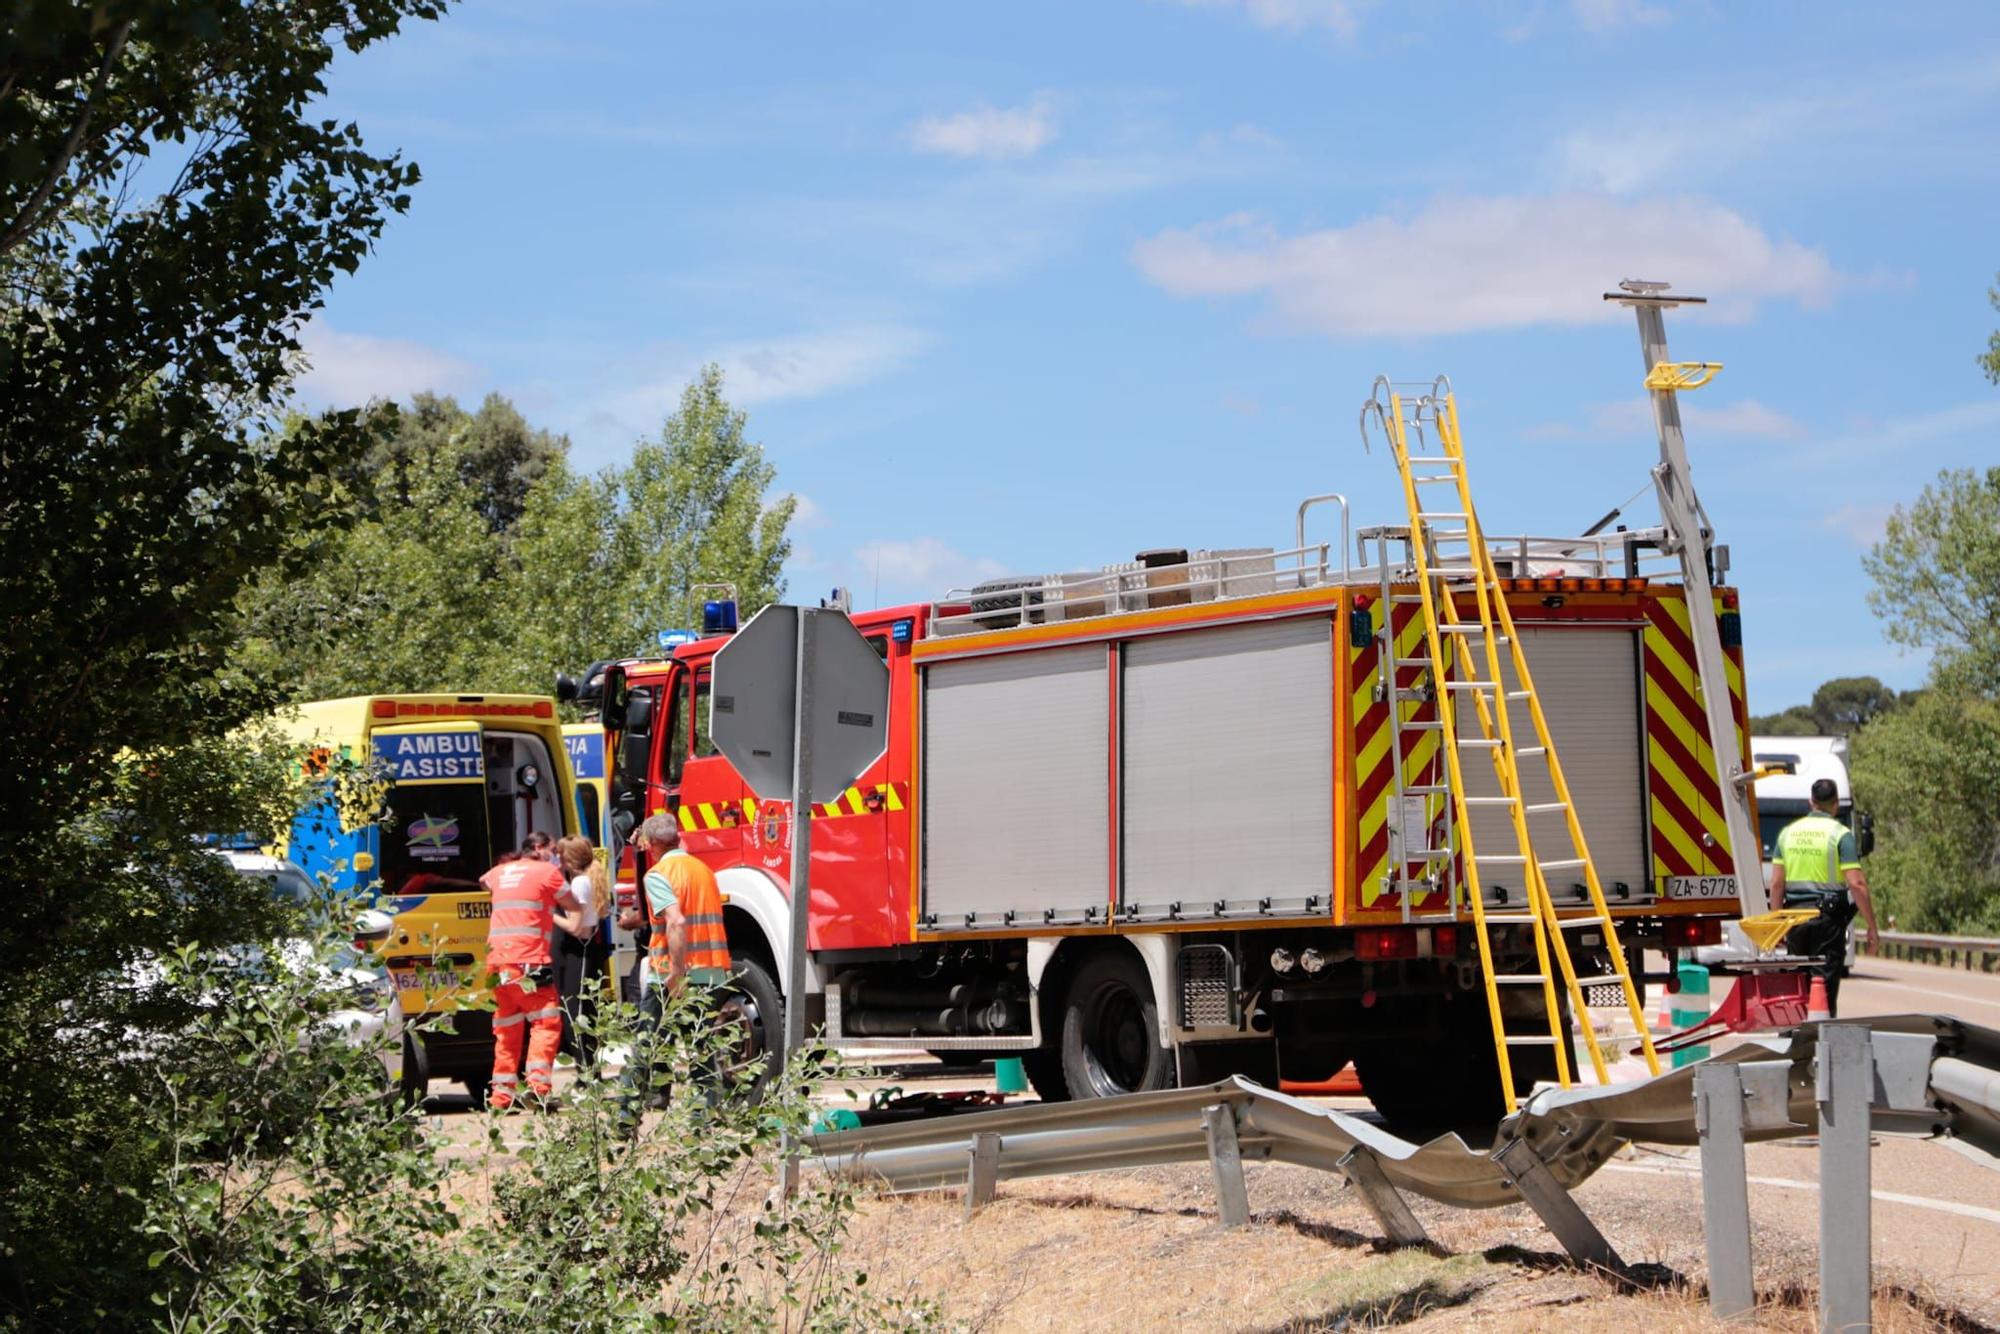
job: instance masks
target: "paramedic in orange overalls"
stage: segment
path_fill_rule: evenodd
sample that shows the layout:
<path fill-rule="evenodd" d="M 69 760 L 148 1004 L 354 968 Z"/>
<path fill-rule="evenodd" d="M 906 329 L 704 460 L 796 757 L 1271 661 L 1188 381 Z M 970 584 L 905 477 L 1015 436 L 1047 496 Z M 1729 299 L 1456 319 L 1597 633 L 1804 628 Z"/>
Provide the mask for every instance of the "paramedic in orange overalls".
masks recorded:
<path fill-rule="evenodd" d="M 513 1106 L 519 1093 L 524 1035 L 527 1039 L 526 1081 L 529 1093 L 538 1100 L 550 1096 L 554 1061 L 560 1041 L 562 1012 L 552 965 L 551 943 L 558 897 L 565 890 L 562 874 L 555 865 L 524 847 L 522 856 L 496 865 L 480 881 L 492 895 L 488 932 L 487 969 L 495 978 L 494 1062 L 489 1106 L 501 1112 Z"/>

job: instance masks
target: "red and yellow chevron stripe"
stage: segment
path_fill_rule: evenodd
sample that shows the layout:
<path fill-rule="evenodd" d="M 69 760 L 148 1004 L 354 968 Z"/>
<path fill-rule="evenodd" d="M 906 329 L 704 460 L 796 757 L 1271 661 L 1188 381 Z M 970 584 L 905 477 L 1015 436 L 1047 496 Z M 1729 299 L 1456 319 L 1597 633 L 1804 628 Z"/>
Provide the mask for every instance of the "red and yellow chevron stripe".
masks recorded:
<path fill-rule="evenodd" d="M 830 819 L 888 811 L 903 811 L 907 804 L 907 784 L 884 783 L 849 788 L 832 802 L 814 805 L 814 819 Z M 755 822 L 760 806 L 754 798 L 746 797 L 739 802 L 685 803 L 679 809 L 679 821 L 684 831 L 717 830 Z"/>
<path fill-rule="evenodd" d="M 1378 697 L 1379 641 L 1360 648 L 1349 647 L 1350 715 L 1355 722 L 1356 864 L 1358 903 L 1363 911 L 1401 906 L 1385 884 L 1390 872 L 1390 808 L 1395 792 L 1391 757 L 1392 733 L 1389 700 Z M 1404 731 L 1400 758 L 1405 786 L 1436 786 L 1441 765 L 1440 735 L 1436 730 Z M 1418 655 L 1422 651 L 1423 627 L 1420 608 L 1405 603 L 1391 607 L 1398 660 Z M 1411 699 L 1397 703 L 1404 723 L 1435 720 L 1437 707 L 1430 701 Z M 1445 814 L 1443 796 L 1424 797 L 1426 827 L 1435 827 Z M 1399 669 L 1399 688 L 1415 687 L 1424 669 L 1407 664 Z M 1443 909 L 1443 893 L 1427 895 L 1412 907 Z M 1404 875 L 1421 875 L 1422 861 L 1408 864 Z"/>
<path fill-rule="evenodd" d="M 1646 600 L 1647 623 L 1644 631 L 1645 705 L 1653 876 L 1728 874 L 1732 870 L 1728 837 L 1699 688 L 1686 599 L 1678 588 L 1656 589 Z M 1726 650 L 1728 681 L 1739 749 L 1748 756 L 1748 720 L 1741 647 Z"/>

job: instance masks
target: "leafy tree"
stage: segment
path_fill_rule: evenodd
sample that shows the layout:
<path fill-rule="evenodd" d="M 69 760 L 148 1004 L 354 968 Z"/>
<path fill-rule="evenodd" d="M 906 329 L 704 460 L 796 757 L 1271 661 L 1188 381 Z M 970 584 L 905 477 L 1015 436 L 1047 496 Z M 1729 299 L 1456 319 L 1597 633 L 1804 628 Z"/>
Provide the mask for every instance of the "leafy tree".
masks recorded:
<path fill-rule="evenodd" d="M 1874 718 L 1896 707 L 1899 701 L 1898 693 L 1873 676 L 1834 678 L 1816 689 L 1809 710 L 1822 735 L 1851 736 Z"/>
<path fill-rule="evenodd" d="M 776 471 L 745 433 L 746 416 L 726 403 L 721 369 L 711 364 L 685 389 L 678 410 L 667 419 L 659 439 L 640 442 L 629 464 L 588 478 L 557 471 L 531 497 L 516 546 L 522 592 L 517 604 L 526 616 L 520 639 L 534 645 L 538 668 L 548 670 L 650 650 L 661 630 L 699 625 L 699 586 L 726 582 L 736 588 L 744 617 L 783 595 L 782 567 L 791 547 L 786 531 L 796 504 L 790 496 L 767 500 Z M 547 674 L 531 678 L 542 689 Z"/>
<path fill-rule="evenodd" d="M 1978 363 L 1991 382 L 2000 385 L 2000 331 L 1996 331 L 1989 336 L 1987 350 L 1979 356 Z M 2000 288 L 1992 288 L 1988 292 L 1989 301 L 1996 311 L 2000 311 Z"/>
<path fill-rule="evenodd" d="M 1750 721 L 1750 728 L 1753 735 L 1768 736 L 1808 736 L 1821 734 L 1821 729 L 1809 706 L 1793 706 L 1777 714 L 1753 716 Z"/>
<path fill-rule="evenodd" d="M 148 1320 L 133 1183 L 148 1180 L 162 1150 L 136 1136 L 132 1114 L 158 1093 L 149 1063 L 107 1049 L 135 1034 L 172 1032 L 185 1015 L 134 980 L 141 955 L 223 943 L 271 925 L 263 895 L 190 840 L 202 830 L 271 830 L 288 781 L 285 755 L 221 740 L 276 698 L 260 680 L 220 673 L 238 637 L 237 593 L 259 570 L 301 570 L 348 524 L 375 429 L 357 412 L 327 414 L 282 437 L 273 434 L 299 354 L 296 331 L 337 274 L 354 271 L 418 177 L 413 165 L 365 150 L 357 130 L 313 114 L 337 46 L 357 51 L 442 7 L 436 0 L 29 0 L 12 8 L 0 54 L 0 468 L 0 589 L 5 763 L 0 765 L 0 953 L 9 963 L 0 998 L 0 1085 L 8 1090 L 10 1126 L 0 1152 L 0 1322 L 55 1326 Z"/>
<path fill-rule="evenodd" d="M 1879 844 L 1868 871 L 1884 911 L 1894 913 L 1904 929 L 1982 933 L 2000 932 L 2000 702 L 1929 690 L 1909 695 L 1901 708 L 1878 717 L 1858 733 L 1850 756 L 1857 807 L 1875 812 Z"/>
<path fill-rule="evenodd" d="M 405 411 L 394 413 L 395 427 L 369 465 L 379 491 L 406 511 L 419 508 L 418 491 L 434 492 L 438 470 L 452 471 L 472 506 L 495 535 L 508 534 L 518 522 L 531 489 L 568 452 L 568 439 L 531 428 L 512 403 L 497 393 L 489 394 L 475 413 L 467 413 L 451 398 L 420 392 Z"/>
<path fill-rule="evenodd" d="M 255 635 L 238 660 L 243 671 L 288 679 L 299 698 L 432 689 L 547 692 L 556 671 L 652 649 L 659 631 L 698 623 L 695 589 L 706 582 L 735 584 L 747 616 L 780 594 L 792 500 L 766 504 L 775 471 L 745 434 L 745 417 L 726 403 L 720 369 L 710 367 L 688 389 L 657 440 L 641 441 L 628 464 L 582 475 L 568 466 L 566 440 L 529 429 L 506 400 L 491 396 L 476 417 L 457 410 L 448 399 L 420 398 L 407 414 L 383 460 L 373 515 L 304 575 L 279 574 L 261 581 L 244 601 Z M 498 529 L 495 479 L 521 475 L 489 466 L 506 457 L 531 459 L 538 476 L 522 490 L 517 516 Z M 524 454 L 494 447 L 494 441 L 533 442 Z"/>
<path fill-rule="evenodd" d="M 1892 642 L 1933 651 L 1935 680 L 1987 695 L 2000 691 L 2000 466 L 1984 470 L 1946 470 L 1907 507 L 1899 506 L 1889 519 L 1884 536 L 1862 560 L 1875 585 L 1868 598 Z"/>

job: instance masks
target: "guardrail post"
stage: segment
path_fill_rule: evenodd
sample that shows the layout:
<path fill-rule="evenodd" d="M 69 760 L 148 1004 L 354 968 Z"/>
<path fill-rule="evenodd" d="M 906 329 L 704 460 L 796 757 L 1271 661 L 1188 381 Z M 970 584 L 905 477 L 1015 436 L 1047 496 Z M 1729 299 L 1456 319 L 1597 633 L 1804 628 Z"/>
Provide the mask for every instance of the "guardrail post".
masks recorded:
<path fill-rule="evenodd" d="M 1220 1223 L 1223 1228 L 1241 1227 L 1249 1222 L 1249 1207 L 1233 1108 L 1226 1103 L 1207 1107 L 1202 1114 L 1210 1162 L 1214 1173 Z"/>
<path fill-rule="evenodd" d="M 1375 1153 L 1357 1145 L 1340 1158 L 1336 1164 L 1365 1201 L 1383 1228 L 1392 1244 L 1398 1247 L 1422 1247 L 1430 1244 L 1430 1238 L 1401 1195 L 1385 1176 Z"/>
<path fill-rule="evenodd" d="M 1727 1320 L 1753 1313 L 1755 1301 L 1744 1140 L 1744 1089 L 1740 1067 L 1734 1063 L 1704 1064 L 1695 1073 L 1696 1128 L 1699 1140 L 1710 1307 L 1717 1319 Z"/>
<path fill-rule="evenodd" d="M 1816 1090 L 1819 1118 L 1820 1231 L 1819 1304 L 1820 1328 L 1827 1332 L 1862 1330 L 1871 1326 L 1872 1255 L 1870 1134 L 1874 1077 L 1870 1033 L 1866 1026 L 1831 1024 L 1818 1029 Z"/>
<path fill-rule="evenodd" d="M 1513 1139 L 1493 1155 L 1508 1177 L 1511 1183 L 1575 1261 L 1618 1271 L 1624 1264 L 1612 1246 L 1524 1140 Z"/>
<path fill-rule="evenodd" d="M 997 1170 L 1001 1136 L 994 1133 L 979 1133 L 974 1136 L 969 1155 L 967 1187 L 964 1206 L 964 1218 L 969 1221 L 978 1208 L 990 1202 L 994 1197 L 997 1187 Z"/>

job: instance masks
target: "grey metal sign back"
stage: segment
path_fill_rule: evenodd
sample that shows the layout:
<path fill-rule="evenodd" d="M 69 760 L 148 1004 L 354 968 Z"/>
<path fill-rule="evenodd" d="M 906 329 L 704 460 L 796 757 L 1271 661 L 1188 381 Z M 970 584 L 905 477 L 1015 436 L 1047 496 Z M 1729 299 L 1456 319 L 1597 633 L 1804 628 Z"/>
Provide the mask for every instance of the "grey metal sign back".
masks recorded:
<path fill-rule="evenodd" d="M 793 794 L 799 661 L 798 617 L 802 612 L 816 621 L 813 650 L 807 664 L 813 676 L 809 717 L 799 720 L 810 732 L 810 801 L 821 804 L 833 800 L 885 751 L 889 674 L 885 664 L 843 613 L 771 604 L 756 614 L 715 657 L 710 722 L 714 742 L 762 800 L 789 800 Z"/>

